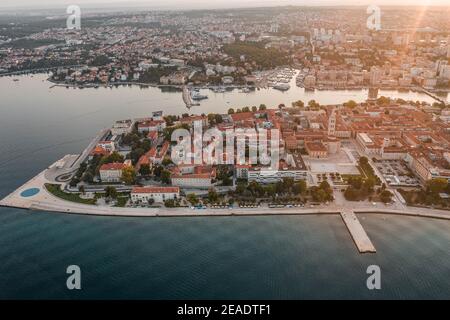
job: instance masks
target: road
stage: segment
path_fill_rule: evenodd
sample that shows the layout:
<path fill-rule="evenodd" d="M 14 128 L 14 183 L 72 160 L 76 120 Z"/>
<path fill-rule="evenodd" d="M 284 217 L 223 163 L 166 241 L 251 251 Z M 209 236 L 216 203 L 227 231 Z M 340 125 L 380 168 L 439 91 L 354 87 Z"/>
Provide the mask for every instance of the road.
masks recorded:
<path fill-rule="evenodd" d="M 185 208 L 119 208 L 115 207 L 86 205 L 63 200 L 54 196 L 47 191 L 44 186 L 47 183 L 53 183 L 53 181 L 48 179 L 45 170 L 2 200 L 0 202 L 0 206 L 65 213 L 76 214 L 111 216 L 152 217 L 195 216 L 239 216 L 272 215 L 307 215 L 330 214 L 338 214 L 345 211 L 352 211 L 357 214 L 360 213 L 374 213 L 404 215 L 411 216 L 432 218 L 445 219 L 450 221 L 450 211 L 409 207 L 406 207 L 401 204 L 397 203 L 387 206 L 383 204 L 379 203 L 374 206 L 367 202 L 348 202 L 339 196 L 336 197 L 336 201 L 328 205 L 302 208 L 292 208 L 272 209 L 265 207 L 250 209 L 240 208 L 222 209 L 193 210 Z M 21 195 L 22 192 L 31 188 L 35 188 L 39 190 L 37 194 L 31 197 L 25 197 Z"/>

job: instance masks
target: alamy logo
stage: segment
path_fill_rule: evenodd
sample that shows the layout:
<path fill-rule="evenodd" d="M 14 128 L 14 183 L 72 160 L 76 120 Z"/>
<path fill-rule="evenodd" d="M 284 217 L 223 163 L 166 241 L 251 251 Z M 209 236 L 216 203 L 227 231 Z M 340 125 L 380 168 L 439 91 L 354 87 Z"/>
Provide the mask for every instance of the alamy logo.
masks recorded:
<path fill-rule="evenodd" d="M 75 265 L 72 265 L 67 267 L 66 273 L 71 275 L 67 278 L 66 285 L 69 290 L 81 290 L 81 270 L 79 266 Z"/>
<path fill-rule="evenodd" d="M 378 6 L 374 5 L 370 5 L 367 9 L 367 14 L 369 14 L 369 16 L 367 19 L 367 28 L 370 30 L 377 31 L 381 30 L 381 10 Z"/>
<path fill-rule="evenodd" d="M 75 5 L 71 5 L 67 8 L 66 13 L 70 15 L 68 16 L 66 24 L 68 30 L 80 30 L 81 28 L 81 10 L 79 6 Z"/>
<path fill-rule="evenodd" d="M 379 266 L 375 265 L 370 265 L 367 269 L 366 273 L 370 275 L 367 280 L 366 283 L 368 289 L 371 290 L 380 290 L 381 288 L 381 270 Z"/>

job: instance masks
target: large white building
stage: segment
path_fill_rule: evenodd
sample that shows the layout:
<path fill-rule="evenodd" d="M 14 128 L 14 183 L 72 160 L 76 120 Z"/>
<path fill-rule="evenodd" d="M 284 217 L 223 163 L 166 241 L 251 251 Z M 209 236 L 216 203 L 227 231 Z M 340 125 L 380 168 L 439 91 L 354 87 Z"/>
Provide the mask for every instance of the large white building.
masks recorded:
<path fill-rule="evenodd" d="M 131 195 L 131 199 L 133 203 L 147 203 L 151 200 L 157 203 L 162 203 L 168 200 L 174 200 L 179 198 L 180 194 L 180 189 L 177 187 L 136 187 L 132 189 Z"/>
<path fill-rule="evenodd" d="M 117 136 L 121 136 L 119 135 L 130 133 L 132 130 L 134 123 L 132 120 L 121 120 L 114 123 L 114 124 L 111 130 L 111 134 Z"/>
<path fill-rule="evenodd" d="M 199 173 L 201 174 L 178 175 L 173 175 L 171 178 L 172 185 L 177 186 L 182 188 L 201 189 L 208 189 L 213 186 L 211 174 L 205 173 Z"/>
<path fill-rule="evenodd" d="M 110 164 L 105 164 L 100 167 L 100 177 L 102 182 L 111 183 L 117 183 L 121 181 L 122 175 L 122 170 L 127 166 L 123 163 L 108 163 Z"/>
<path fill-rule="evenodd" d="M 281 181 L 285 178 L 292 178 L 294 181 L 307 180 L 307 176 L 308 174 L 306 170 L 291 169 L 281 170 L 273 170 L 269 168 L 251 168 L 248 172 L 248 181 L 250 182 L 254 181 L 263 184 L 268 184 L 275 183 Z"/>

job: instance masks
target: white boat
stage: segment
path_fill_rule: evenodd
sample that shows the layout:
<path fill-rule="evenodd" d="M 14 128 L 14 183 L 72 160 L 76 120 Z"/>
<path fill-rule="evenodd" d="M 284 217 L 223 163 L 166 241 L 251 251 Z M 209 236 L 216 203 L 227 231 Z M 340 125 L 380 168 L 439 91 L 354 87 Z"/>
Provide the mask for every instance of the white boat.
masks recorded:
<path fill-rule="evenodd" d="M 200 93 L 199 89 L 193 89 L 195 90 L 191 91 L 191 96 L 192 100 L 201 100 L 208 99 L 208 97 L 209 96 L 205 95 L 200 94 Z"/>
<path fill-rule="evenodd" d="M 281 83 L 274 85 L 274 87 L 272 88 L 282 91 L 286 91 L 290 89 L 291 88 L 289 84 L 285 83 Z"/>

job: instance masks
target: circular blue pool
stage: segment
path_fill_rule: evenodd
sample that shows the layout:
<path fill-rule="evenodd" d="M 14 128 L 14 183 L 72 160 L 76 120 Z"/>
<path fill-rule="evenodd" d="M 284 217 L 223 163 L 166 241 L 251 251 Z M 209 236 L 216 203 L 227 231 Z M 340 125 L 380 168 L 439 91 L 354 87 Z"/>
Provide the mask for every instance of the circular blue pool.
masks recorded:
<path fill-rule="evenodd" d="M 29 188 L 31 189 L 24 190 L 21 194 L 22 197 L 31 197 L 37 195 L 40 191 L 40 189 L 36 188 Z"/>

